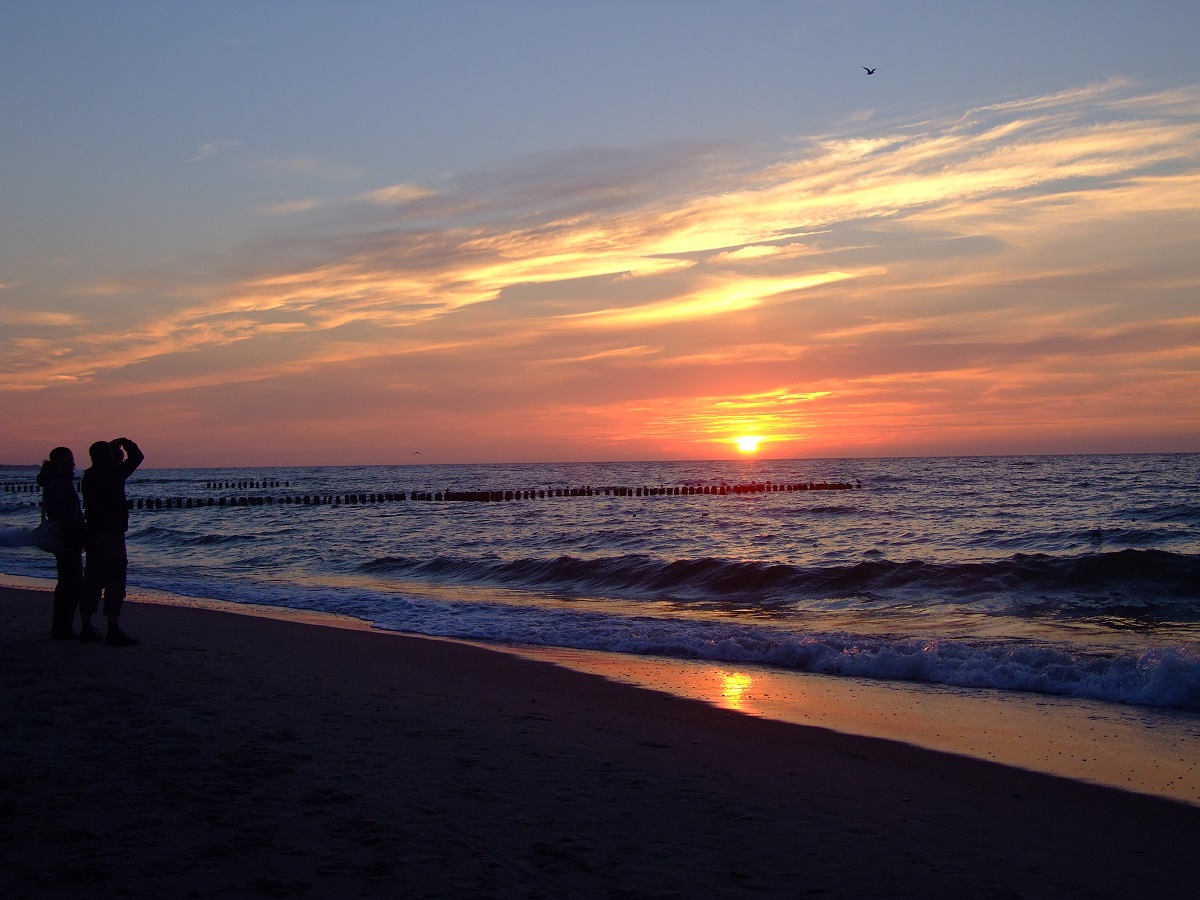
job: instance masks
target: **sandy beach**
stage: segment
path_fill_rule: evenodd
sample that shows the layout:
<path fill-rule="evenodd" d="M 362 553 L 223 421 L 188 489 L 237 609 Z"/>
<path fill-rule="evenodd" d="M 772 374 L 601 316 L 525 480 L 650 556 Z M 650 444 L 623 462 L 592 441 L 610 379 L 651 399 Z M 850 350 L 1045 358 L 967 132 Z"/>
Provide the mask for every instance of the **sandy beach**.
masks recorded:
<path fill-rule="evenodd" d="M 0 890 L 4 897 L 448 897 L 1192 897 L 1200 874 L 1200 808 L 877 739 L 756 718 L 524 658 L 451 642 L 156 604 L 130 603 L 121 623 L 143 640 L 137 648 L 110 648 L 48 639 L 50 596 L 44 591 L 2 588 L 3 731 L 0 764 L 3 853 Z"/>

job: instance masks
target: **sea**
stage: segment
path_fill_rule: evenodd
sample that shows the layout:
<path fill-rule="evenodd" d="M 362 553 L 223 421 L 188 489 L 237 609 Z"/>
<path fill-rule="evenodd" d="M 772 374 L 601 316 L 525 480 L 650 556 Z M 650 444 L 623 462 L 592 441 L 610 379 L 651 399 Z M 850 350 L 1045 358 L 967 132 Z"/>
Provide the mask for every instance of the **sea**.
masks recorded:
<path fill-rule="evenodd" d="M 556 660 L 615 659 L 722 671 L 727 698 L 731 671 L 772 684 L 797 676 L 834 689 L 867 684 L 922 695 L 1016 700 L 1173 737 L 1170 751 L 1200 799 L 1200 453 L 861 459 L 740 459 L 703 461 L 179 469 L 141 468 L 130 480 L 130 590 L 351 617 L 383 630 L 481 642 Z M 54 558 L 28 545 L 28 532 L 39 521 L 33 467 L 0 469 L 0 573 L 53 580 Z"/>

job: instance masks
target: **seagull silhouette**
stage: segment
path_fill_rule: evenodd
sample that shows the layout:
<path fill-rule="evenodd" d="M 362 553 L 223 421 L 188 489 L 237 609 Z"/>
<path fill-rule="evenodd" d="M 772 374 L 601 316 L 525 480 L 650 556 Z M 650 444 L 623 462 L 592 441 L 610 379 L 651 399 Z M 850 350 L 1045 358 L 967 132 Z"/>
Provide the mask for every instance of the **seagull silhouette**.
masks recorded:
<path fill-rule="evenodd" d="M 861 67 L 866 71 L 867 75 L 872 75 L 876 72 L 877 68 L 870 68 L 863 66 Z"/>

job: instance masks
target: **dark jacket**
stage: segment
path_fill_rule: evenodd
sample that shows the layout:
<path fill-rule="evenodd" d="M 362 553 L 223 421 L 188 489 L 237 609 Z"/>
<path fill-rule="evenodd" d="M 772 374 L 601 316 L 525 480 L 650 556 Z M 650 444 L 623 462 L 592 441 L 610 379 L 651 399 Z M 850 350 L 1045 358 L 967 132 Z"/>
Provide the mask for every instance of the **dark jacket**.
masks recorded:
<path fill-rule="evenodd" d="M 123 534 L 128 528 L 129 517 L 125 491 L 125 481 L 134 472 L 144 459 L 144 454 L 130 441 L 127 447 L 128 458 L 116 465 L 100 465 L 95 463 L 83 473 L 81 484 L 88 533 Z"/>
<path fill-rule="evenodd" d="M 49 464 L 44 464 L 37 477 L 37 482 L 42 488 L 42 499 L 43 509 L 47 518 L 59 524 L 62 538 L 66 548 L 77 550 L 82 547 L 84 536 L 84 517 L 72 475 Z"/>

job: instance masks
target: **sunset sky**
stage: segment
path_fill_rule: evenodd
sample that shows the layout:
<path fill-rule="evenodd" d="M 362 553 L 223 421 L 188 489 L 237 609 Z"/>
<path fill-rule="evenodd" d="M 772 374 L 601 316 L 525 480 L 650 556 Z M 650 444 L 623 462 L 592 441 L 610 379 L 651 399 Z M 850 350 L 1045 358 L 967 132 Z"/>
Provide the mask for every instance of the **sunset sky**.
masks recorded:
<path fill-rule="evenodd" d="M 683 0 L 363 2 L 76 2 L 0 0 L 0 463 L 36 463 L 60 443 L 82 458 L 93 439 L 131 436 L 156 466 L 408 463 L 579 460 L 736 458 L 739 438 L 756 437 L 762 457 L 1200 451 L 1200 2 L 792 2 Z"/>

